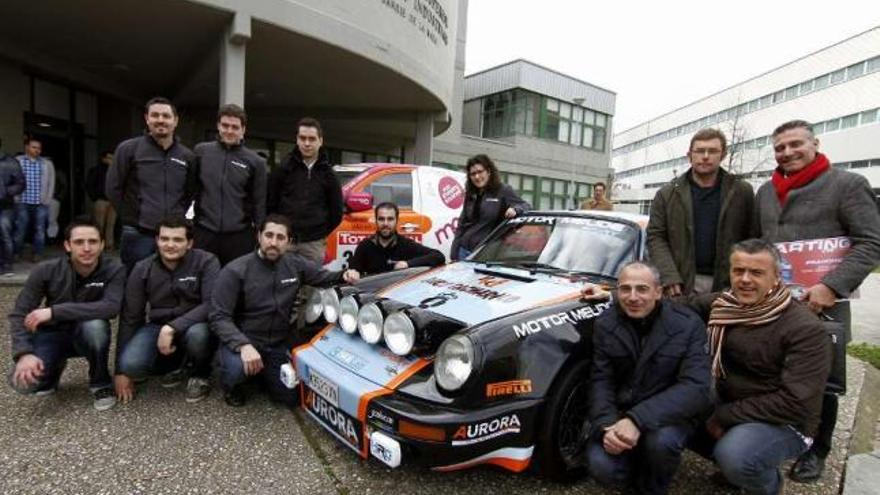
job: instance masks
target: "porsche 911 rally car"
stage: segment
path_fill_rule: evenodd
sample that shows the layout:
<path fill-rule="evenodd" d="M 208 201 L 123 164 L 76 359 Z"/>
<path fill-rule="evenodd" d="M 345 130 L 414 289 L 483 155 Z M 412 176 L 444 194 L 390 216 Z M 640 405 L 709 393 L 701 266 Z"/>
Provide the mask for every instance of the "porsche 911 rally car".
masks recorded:
<path fill-rule="evenodd" d="M 331 288 L 315 295 L 307 306 L 307 320 L 327 323 L 310 342 L 292 350 L 289 383 L 296 383 L 307 415 L 363 458 L 373 457 L 393 468 L 407 462 L 446 472 L 489 463 L 518 473 L 530 467 L 549 478 L 570 478 L 580 469 L 576 454 L 587 413 L 587 383 L 593 319 L 611 306 L 611 302 L 588 303 L 579 298 L 579 290 L 585 282 L 613 285 L 619 266 L 645 256 L 645 216 L 608 212 L 534 212 L 506 221 L 466 260 L 430 270 L 412 269 L 365 278 L 355 286 Z"/>

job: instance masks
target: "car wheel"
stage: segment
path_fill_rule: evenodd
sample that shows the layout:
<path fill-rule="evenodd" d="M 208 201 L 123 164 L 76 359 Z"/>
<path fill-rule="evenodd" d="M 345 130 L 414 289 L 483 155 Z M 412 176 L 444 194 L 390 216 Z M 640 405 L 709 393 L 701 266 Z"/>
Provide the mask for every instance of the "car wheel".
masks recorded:
<path fill-rule="evenodd" d="M 588 419 L 589 375 L 589 362 L 579 361 L 561 372 L 560 376 L 553 387 L 536 428 L 535 469 L 539 475 L 558 481 L 571 481 L 581 476 L 584 472 L 584 437 L 583 432 Z"/>

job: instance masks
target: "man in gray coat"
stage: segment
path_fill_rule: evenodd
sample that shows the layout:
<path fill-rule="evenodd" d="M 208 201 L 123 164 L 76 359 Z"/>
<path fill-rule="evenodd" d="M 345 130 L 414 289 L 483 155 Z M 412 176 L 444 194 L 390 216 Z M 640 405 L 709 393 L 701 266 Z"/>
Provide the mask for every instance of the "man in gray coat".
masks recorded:
<path fill-rule="evenodd" d="M 748 183 L 725 171 L 720 166 L 727 152 L 726 138 L 722 132 L 716 129 L 707 128 L 699 131 L 692 137 L 687 155 L 692 166 L 689 170 L 661 188 L 657 193 L 652 204 L 647 230 L 649 255 L 660 271 L 664 291 L 667 296 L 687 295 L 721 290 L 729 285 L 729 260 L 727 255 L 732 245 L 751 236 L 754 199 L 752 188 Z"/>
<path fill-rule="evenodd" d="M 774 131 L 772 136 L 777 167 L 771 180 L 760 187 L 757 194 L 757 234 L 772 242 L 782 242 L 844 236 L 851 240 L 851 249 L 835 269 L 823 277 L 820 283 L 806 289 L 804 299 L 810 309 L 817 313 L 822 311 L 849 326 L 850 314 L 848 301 L 836 301 L 848 297 L 880 262 L 880 217 L 869 182 L 861 175 L 833 168 L 826 156 L 818 152 L 819 142 L 807 121 L 795 120 L 783 124 Z M 812 448 L 799 458 L 791 470 L 791 478 L 797 481 L 814 481 L 821 477 L 825 458 L 830 450 L 833 431 L 837 416 L 838 402 L 835 394 L 824 395 L 821 423 Z"/>

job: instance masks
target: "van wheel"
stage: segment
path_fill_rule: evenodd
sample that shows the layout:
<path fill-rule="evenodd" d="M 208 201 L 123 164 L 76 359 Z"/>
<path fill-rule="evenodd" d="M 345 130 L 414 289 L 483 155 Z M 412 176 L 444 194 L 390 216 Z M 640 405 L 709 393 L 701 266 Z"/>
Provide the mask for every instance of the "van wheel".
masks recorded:
<path fill-rule="evenodd" d="M 573 481 L 584 474 L 584 437 L 583 432 L 588 419 L 589 377 L 589 362 L 579 361 L 562 372 L 555 383 L 536 428 L 535 470 L 541 476 L 558 481 Z"/>

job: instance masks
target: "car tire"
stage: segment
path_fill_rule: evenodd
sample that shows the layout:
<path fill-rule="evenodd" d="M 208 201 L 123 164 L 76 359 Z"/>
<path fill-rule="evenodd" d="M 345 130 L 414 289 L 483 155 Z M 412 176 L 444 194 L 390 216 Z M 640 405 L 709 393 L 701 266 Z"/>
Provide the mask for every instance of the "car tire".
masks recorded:
<path fill-rule="evenodd" d="M 535 429 L 536 443 L 533 468 L 539 476 L 558 481 L 572 481 L 580 477 L 585 473 L 584 446 L 586 437 L 582 434 L 588 419 L 589 361 L 579 361 L 562 370 L 552 389 Z"/>

